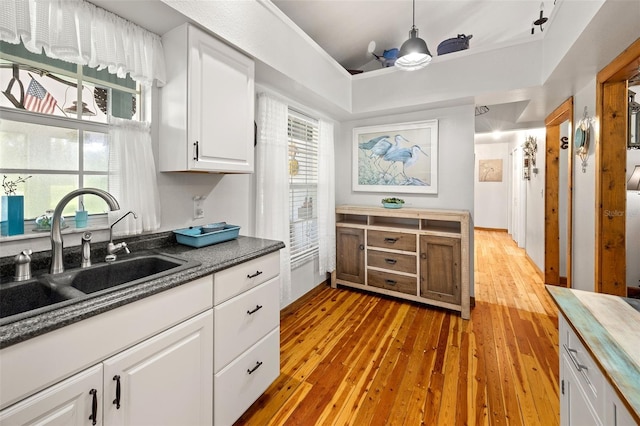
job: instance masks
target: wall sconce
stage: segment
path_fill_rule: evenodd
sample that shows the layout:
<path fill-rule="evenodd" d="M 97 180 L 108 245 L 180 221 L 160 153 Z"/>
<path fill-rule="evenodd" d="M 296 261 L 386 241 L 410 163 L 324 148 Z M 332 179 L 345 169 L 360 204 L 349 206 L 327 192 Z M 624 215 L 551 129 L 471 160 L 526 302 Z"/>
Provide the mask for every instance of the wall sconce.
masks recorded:
<path fill-rule="evenodd" d="M 640 165 L 636 165 L 632 174 L 628 182 L 627 183 L 627 190 L 630 191 L 640 191 Z"/>
<path fill-rule="evenodd" d="M 588 116 L 588 110 L 585 105 L 583 117 L 577 124 L 574 139 L 574 147 L 576 154 L 581 160 L 582 172 L 586 173 L 587 162 L 589 150 L 590 135 L 592 126 L 593 118 Z"/>
<path fill-rule="evenodd" d="M 536 138 L 528 135 L 523 145 L 523 149 L 525 160 L 524 164 L 527 169 L 532 168 L 532 172 L 537 175 L 538 169 L 536 166 L 537 142 Z M 529 180 L 529 170 L 525 170 L 525 179 Z"/>

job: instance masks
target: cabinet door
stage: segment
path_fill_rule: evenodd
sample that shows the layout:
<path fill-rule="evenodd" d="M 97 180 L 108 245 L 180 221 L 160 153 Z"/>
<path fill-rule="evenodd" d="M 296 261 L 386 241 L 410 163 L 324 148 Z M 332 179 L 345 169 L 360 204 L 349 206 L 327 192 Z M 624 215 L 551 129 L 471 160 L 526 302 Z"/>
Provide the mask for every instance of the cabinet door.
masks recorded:
<path fill-rule="evenodd" d="M 189 103 L 188 107 L 189 127 L 189 141 L 192 154 L 189 158 L 192 170 L 253 173 L 254 145 L 254 64 L 252 60 L 195 27 L 189 26 L 189 78 L 188 83 Z"/>
<path fill-rule="evenodd" d="M 634 419 L 624 404 L 620 399 L 613 388 L 609 385 L 605 389 L 606 395 L 605 420 L 605 424 L 613 426 L 633 426 L 638 424 Z"/>
<path fill-rule="evenodd" d="M 337 279 L 359 284 L 364 284 L 365 276 L 364 253 L 364 230 L 355 228 L 345 228 L 339 227 L 336 231 L 337 256 L 336 275 Z"/>
<path fill-rule="evenodd" d="M 0 425 L 30 425 L 34 424 L 51 426 L 55 425 L 64 426 L 71 426 L 102 425 L 102 365 L 98 365 L 81 372 L 14 405 L 0 412 Z M 93 424 L 94 411 L 96 420 Z"/>
<path fill-rule="evenodd" d="M 560 354 L 560 402 L 561 426 L 579 426 L 602 425 L 595 409 L 589 401 L 576 376 L 571 363 L 565 354 Z"/>
<path fill-rule="evenodd" d="M 213 314 L 210 310 L 159 334 L 109 359 L 104 362 L 104 425 L 199 425 L 212 424 L 213 379 Z"/>
<path fill-rule="evenodd" d="M 420 240 L 420 296 L 426 298 L 454 304 L 459 304 L 461 300 L 461 246 L 460 239 L 427 235 L 421 235 Z"/>

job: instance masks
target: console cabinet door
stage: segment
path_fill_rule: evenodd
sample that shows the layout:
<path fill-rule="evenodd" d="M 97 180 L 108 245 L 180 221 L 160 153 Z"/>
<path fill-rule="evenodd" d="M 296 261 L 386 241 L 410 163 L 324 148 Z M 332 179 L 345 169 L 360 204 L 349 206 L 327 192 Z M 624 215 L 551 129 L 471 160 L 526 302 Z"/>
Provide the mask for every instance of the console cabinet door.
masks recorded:
<path fill-rule="evenodd" d="M 561 353 L 560 358 L 560 422 L 562 426 L 575 426 L 602 425 L 594 407 L 593 407 L 581 386 L 571 363 L 565 354 Z"/>
<path fill-rule="evenodd" d="M 102 365 L 97 365 L 81 372 L 22 401 L 0 412 L 0 425 L 18 425 L 77 426 L 102 425 Z M 93 415 L 94 393 L 96 406 L 95 408 L 96 420 L 93 424 Z"/>
<path fill-rule="evenodd" d="M 364 284 L 365 278 L 364 246 L 365 242 L 363 229 L 353 228 L 344 228 L 338 227 L 336 231 L 337 253 L 336 278 L 358 284 Z"/>
<path fill-rule="evenodd" d="M 420 296 L 426 298 L 454 304 L 460 304 L 461 298 L 461 246 L 460 239 L 428 235 L 421 235 L 420 240 Z"/>
<path fill-rule="evenodd" d="M 115 356 L 104 361 L 104 425 L 211 425 L 213 421 L 213 312 L 209 310 L 159 334 Z M 120 397 L 118 402 L 118 382 L 120 386 Z"/>

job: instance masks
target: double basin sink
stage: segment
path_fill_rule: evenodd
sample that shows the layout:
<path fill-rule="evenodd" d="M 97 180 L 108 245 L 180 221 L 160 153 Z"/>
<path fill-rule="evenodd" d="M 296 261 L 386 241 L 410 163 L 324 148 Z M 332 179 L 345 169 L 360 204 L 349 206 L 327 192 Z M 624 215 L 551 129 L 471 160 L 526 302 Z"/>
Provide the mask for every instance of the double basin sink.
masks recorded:
<path fill-rule="evenodd" d="M 0 288 L 0 326 L 6 324 L 78 302 L 78 301 L 101 295 L 182 271 L 199 265 L 199 262 L 186 260 L 160 253 L 153 253 L 124 258 L 110 263 L 101 263 L 85 268 L 70 269 L 62 273 L 53 275 L 47 274 L 29 280 L 4 284 Z"/>

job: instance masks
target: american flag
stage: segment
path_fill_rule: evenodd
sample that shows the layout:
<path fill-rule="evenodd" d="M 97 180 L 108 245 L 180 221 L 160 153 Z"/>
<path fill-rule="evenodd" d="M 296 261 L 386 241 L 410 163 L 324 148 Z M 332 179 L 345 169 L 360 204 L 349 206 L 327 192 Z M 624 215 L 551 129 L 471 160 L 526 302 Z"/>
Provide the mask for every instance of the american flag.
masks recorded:
<path fill-rule="evenodd" d="M 52 114 L 57 104 L 57 103 L 51 94 L 40 84 L 32 78 L 28 87 L 24 102 L 25 108 L 30 111 L 48 114 Z"/>

